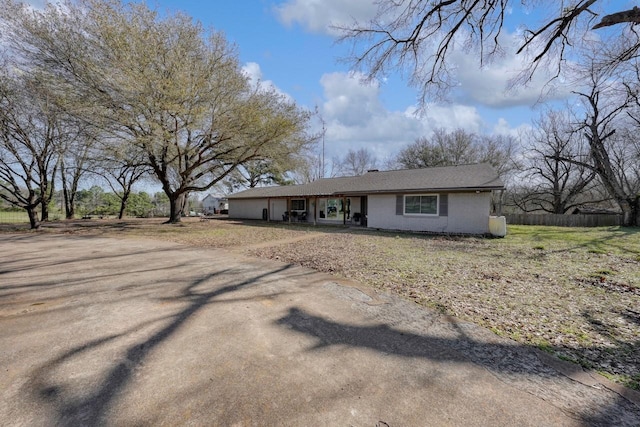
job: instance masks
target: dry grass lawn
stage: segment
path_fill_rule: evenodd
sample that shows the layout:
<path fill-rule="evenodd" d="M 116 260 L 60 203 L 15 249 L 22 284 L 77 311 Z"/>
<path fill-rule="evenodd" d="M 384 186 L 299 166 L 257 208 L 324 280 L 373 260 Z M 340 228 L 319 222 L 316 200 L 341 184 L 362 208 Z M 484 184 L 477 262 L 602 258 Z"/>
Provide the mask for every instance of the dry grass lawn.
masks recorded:
<path fill-rule="evenodd" d="M 640 389 L 640 229 L 627 229 L 618 227 L 585 229 L 523 226 L 510 226 L 508 236 L 503 239 L 437 236 L 349 229 L 220 220 L 204 221 L 190 219 L 179 225 L 165 225 L 156 220 L 72 222 L 51 223 L 43 232 L 97 233 L 130 238 L 150 238 L 206 247 L 232 248 L 254 256 L 270 258 L 302 265 L 365 283 L 378 289 L 399 294 L 418 303 L 487 327 L 500 335 L 507 336 L 523 344 L 537 347 L 600 372 L 611 379 L 635 389 Z"/>

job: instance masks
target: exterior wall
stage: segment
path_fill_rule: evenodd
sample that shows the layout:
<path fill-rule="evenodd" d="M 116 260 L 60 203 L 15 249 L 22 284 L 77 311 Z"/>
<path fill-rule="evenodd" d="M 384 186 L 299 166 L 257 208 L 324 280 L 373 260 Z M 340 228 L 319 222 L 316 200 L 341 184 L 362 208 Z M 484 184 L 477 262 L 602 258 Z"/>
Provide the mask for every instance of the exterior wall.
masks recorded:
<path fill-rule="evenodd" d="M 260 199 L 231 199 L 229 203 L 229 218 L 246 219 L 262 219 L 263 209 L 267 208 L 269 200 L 265 197 Z M 286 199 L 270 199 L 270 220 L 275 221 L 282 221 L 285 211 L 287 211 L 287 203 Z M 313 199 L 307 199 L 307 206 L 311 208 L 309 204 Z M 313 221 L 312 216 L 310 221 Z"/>
<path fill-rule="evenodd" d="M 448 198 L 448 216 L 396 215 L 396 195 L 371 195 L 368 199 L 368 227 L 373 228 L 396 230 L 421 231 L 444 233 L 455 233 L 484 234 L 489 232 L 490 192 L 480 193 L 449 193 Z"/>
<path fill-rule="evenodd" d="M 229 203 L 229 218 L 246 219 L 262 219 L 262 215 L 263 209 L 267 208 L 267 199 L 232 199 Z"/>
<path fill-rule="evenodd" d="M 272 199 L 270 202 L 271 206 L 270 207 L 270 220 L 281 221 L 283 220 L 283 216 L 287 208 L 287 203 L 286 199 Z M 266 199 L 265 201 L 265 208 L 266 206 Z"/>
<path fill-rule="evenodd" d="M 361 210 L 361 197 L 350 197 L 350 218 L 352 219 L 354 215 L 354 214 L 358 213 L 359 214 Z"/>
<path fill-rule="evenodd" d="M 368 200 L 368 227 L 393 230 L 422 231 L 442 233 L 489 234 L 489 219 L 491 192 L 477 193 L 448 193 L 448 216 L 396 215 L 396 195 L 369 195 Z M 263 209 L 267 208 L 267 198 L 261 199 L 231 199 L 229 205 L 229 214 L 230 218 L 247 219 L 262 219 Z M 281 221 L 287 205 L 285 199 L 272 199 L 270 208 L 271 220 Z M 314 198 L 307 199 L 308 214 L 307 221 L 313 222 Z M 353 197 L 351 201 L 351 216 L 360 210 L 359 198 Z M 329 220 L 318 218 L 318 223 L 327 223 L 338 224 L 342 221 Z"/>
<path fill-rule="evenodd" d="M 491 208 L 491 192 L 486 192 L 482 193 L 455 193 L 449 194 L 449 228 L 448 232 L 455 233 L 460 233 L 483 234 L 489 233 L 489 219 Z"/>

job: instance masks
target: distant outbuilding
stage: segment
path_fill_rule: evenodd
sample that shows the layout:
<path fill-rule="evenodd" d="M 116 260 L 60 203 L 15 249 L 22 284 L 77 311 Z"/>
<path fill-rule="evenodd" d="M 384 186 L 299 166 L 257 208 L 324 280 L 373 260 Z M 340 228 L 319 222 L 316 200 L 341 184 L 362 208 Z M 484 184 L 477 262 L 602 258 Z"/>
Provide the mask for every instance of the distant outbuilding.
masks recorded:
<path fill-rule="evenodd" d="M 209 215 L 221 213 L 227 213 L 229 208 L 227 196 L 217 196 L 209 194 L 202 201 L 204 215 Z"/>

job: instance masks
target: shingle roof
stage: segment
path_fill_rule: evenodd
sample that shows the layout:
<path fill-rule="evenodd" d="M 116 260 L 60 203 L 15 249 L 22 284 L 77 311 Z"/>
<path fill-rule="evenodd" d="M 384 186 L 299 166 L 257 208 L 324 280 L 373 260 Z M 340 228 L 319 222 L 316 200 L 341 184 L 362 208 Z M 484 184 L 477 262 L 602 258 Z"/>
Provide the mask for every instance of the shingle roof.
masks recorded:
<path fill-rule="evenodd" d="M 488 164 L 467 165 L 386 171 L 372 171 L 360 176 L 321 179 L 304 185 L 262 187 L 249 189 L 229 196 L 230 199 L 244 199 L 274 197 L 332 196 L 383 193 L 414 192 L 477 190 L 492 190 L 503 189 L 504 185 L 493 168 Z"/>

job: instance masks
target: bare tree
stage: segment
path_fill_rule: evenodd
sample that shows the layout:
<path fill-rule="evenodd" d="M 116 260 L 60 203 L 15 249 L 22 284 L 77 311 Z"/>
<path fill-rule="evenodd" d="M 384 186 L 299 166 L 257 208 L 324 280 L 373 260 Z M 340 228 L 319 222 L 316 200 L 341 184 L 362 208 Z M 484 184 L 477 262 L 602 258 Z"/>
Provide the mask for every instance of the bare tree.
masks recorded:
<path fill-rule="evenodd" d="M 69 120 L 66 127 L 66 132 L 68 137 L 63 140 L 59 146 L 59 169 L 66 219 L 72 219 L 75 215 L 75 201 L 81 180 L 96 163 L 91 157 L 91 152 L 95 142 L 95 137 L 86 124 L 76 120 Z"/>
<path fill-rule="evenodd" d="M 474 163 L 478 161 L 478 151 L 476 135 L 468 132 L 462 129 L 457 129 L 453 132 L 449 132 L 444 129 L 435 129 L 431 137 L 419 137 L 414 143 L 409 145 L 399 152 L 398 157 L 398 161 L 404 168 L 418 168 L 457 165 Z"/>
<path fill-rule="evenodd" d="M 304 184 L 328 177 L 332 178 L 340 175 L 341 171 L 340 167 L 341 163 L 341 159 L 337 156 L 333 156 L 328 162 L 324 161 L 315 151 L 310 151 L 304 156 L 299 157 L 299 162 L 291 173 L 293 181 L 297 184 Z"/>
<path fill-rule="evenodd" d="M 374 153 L 366 148 L 361 148 L 357 150 L 349 149 L 343 158 L 338 163 L 338 168 L 341 175 L 351 176 L 362 175 L 368 171 L 377 167 L 377 159 Z"/>
<path fill-rule="evenodd" d="M 133 185 L 152 172 L 145 159 L 145 153 L 139 149 L 136 145 L 123 140 L 117 141 L 109 140 L 109 138 L 103 137 L 93 151 L 92 157 L 97 160 L 93 172 L 101 177 L 105 180 L 115 196 L 120 200 L 120 206 L 117 218 L 122 219 L 126 211 L 128 202 L 133 190 Z"/>
<path fill-rule="evenodd" d="M 555 75 L 559 74 L 565 59 L 567 48 L 580 44 L 586 31 L 591 27 L 596 28 L 615 24 L 640 22 L 638 8 L 604 16 L 598 21 L 598 16 L 604 15 L 605 0 L 577 0 L 569 3 L 553 1 L 465 0 L 452 1 L 448 0 L 431 1 L 413 0 L 382 0 L 378 3 L 378 13 L 372 21 L 363 23 L 356 22 L 350 26 L 338 28 L 342 31 L 341 42 L 352 42 L 352 53 L 347 61 L 373 78 L 398 69 L 408 74 L 412 85 L 419 88 L 423 106 L 431 94 L 441 96 L 455 85 L 455 68 L 450 65 L 451 54 L 458 49 L 478 51 L 479 68 L 504 51 L 500 41 L 506 18 L 510 13 L 511 8 L 529 9 L 543 7 L 551 14 L 549 19 L 532 28 L 523 28 L 521 43 L 517 53 L 527 53 L 530 65 L 523 73 L 522 80 L 529 81 L 538 68 L 555 69 Z M 609 64 L 616 64 L 634 56 L 640 47 L 640 37 L 632 25 L 620 32 L 620 38 L 628 41 L 627 48 L 612 56 Z"/>
<path fill-rule="evenodd" d="M 17 75 L 10 72 L 8 67 L 3 67 L 0 76 L 0 191 L 0 197 L 15 206 L 26 209 L 32 230 L 39 227 L 36 209 L 40 206 L 42 222 L 48 220 L 48 206 L 54 191 L 53 181 L 56 171 L 62 114 L 52 102 L 45 88 L 36 76 Z"/>
<path fill-rule="evenodd" d="M 497 135 L 480 137 L 463 129 L 457 129 L 451 132 L 441 129 L 436 129 L 430 137 L 421 137 L 398 153 L 397 160 L 401 167 L 410 168 L 419 168 L 441 166 L 447 166 L 478 163 L 490 163 L 503 178 L 513 169 L 513 153 L 515 149 L 515 141 L 510 137 Z"/>
<path fill-rule="evenodd" d="M 592 170 L 598 175 L 603 185 L 623 212 L 623 224 L 629 226 L 640 224 L 640 197 L 636 181 L 637 171 L 629 170 L 627 159 L 630 149 L 628 142 L 620 138 L 621 134 L 616 135 L 617 131 L 630 126 L 629 119 L 635 117 L 631 109 L 634 104 L 638 83 L 625 81 L 626 76 L 620 75 L 622 81 L 609 79 L 599 67 L 595 60 L 584 67 L 589 84 L 582 90 L 575 91 L 582 103 L 585 112 L 578 124 L 578 130 L 584 135 L 589 147 L 590 163 L 574 162 Z M 631 152 L 632 157 L 639 154 Z"/>
<path fill-rule="evenodd" d="M 534 123 L 534 128 L 527 136 L 526 162 L 522 181 L 526 182 L 520 189 L 520 194 L 513 198 L 513 203 L 525 212 L 540 211 L 556 214 L 563 214 L 576 207 L 585 203 L 596 203 L 604 200 L 591 198 L 593 191 L 598 184 L 595 171 L 585 165 L 589 164 L 589 149 L 585 147 L 584 140 L 571 124 L 571 115 L 565 112 L 549 110 L 541 115 Z"/>

